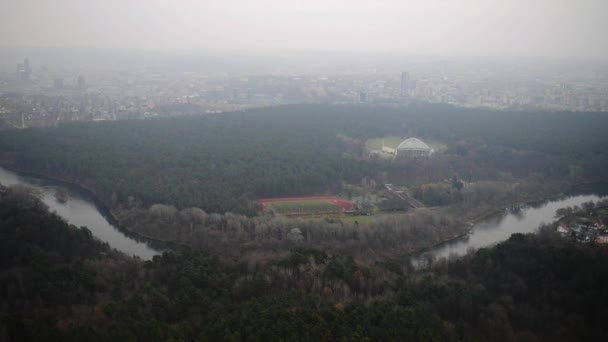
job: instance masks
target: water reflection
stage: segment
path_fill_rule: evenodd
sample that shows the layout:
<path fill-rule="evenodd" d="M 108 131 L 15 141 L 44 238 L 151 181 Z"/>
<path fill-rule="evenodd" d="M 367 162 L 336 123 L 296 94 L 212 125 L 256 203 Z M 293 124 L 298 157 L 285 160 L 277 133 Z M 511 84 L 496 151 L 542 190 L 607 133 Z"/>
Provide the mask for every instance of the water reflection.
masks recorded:
<path fill-rule="evenodd" d="M 160 253 L 149 246 L 144 242 L 138 241 L 122 232 L 112 225 L 108 220 L 100 211 L 92 198 L 76 190 L 56 183 L 51 181 L 32 177 L 19 176 L 13 172 L 0 168 L 0 183 L 5 186 L 20 184 L 25 185 L 32 186 L 42 191 L 42 201 L 49 207 L 50 211 L 55 212 L 69 223 L 79 227 L 85 226 L 91 231 L 94 236 L 107 243 L 112 247 L 129 255 L 134 255 L 147 260 Z M 64 204 L 54 195 L 60 190 L 67 192 L 67 199 Z"/>
<path fill-rule="evenodd" d="M 554 221 L 556 211 L 560 208 L 578 206 L 586 202 L 593 201 L 597 201 L 604 197 L 596 195 L 575 195 L 556 200 L 538 203 L 529 206 L 515 211 L 508 210 L 502 213 L 489 218 L 477 224 L 473 228 L 472 233 L 462 238 L 456 239 L 442 244 L 411 259 L 415 267 L 425 267 L 430 260 L 435 260 L 443 258 L 451 258 L 461 256 L 473 249 L 477 249 L 490 246 L 499 242 L 506 240 L 514 233 L 533 233 L 542 223 L 550 223 Z"/>

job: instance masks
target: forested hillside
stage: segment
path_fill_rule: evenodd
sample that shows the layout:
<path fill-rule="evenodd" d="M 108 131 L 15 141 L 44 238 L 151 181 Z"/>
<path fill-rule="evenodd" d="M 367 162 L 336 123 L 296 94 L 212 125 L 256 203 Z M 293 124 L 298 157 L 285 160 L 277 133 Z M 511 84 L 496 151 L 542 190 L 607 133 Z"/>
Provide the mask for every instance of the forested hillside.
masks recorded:
<path fill-rule="evenodd" d="M 180 207 L 197 206 L 211 212 L 232 211 L 251 214 L 250 201 L 260 197 L 311 195 L 325 193 L 342 181 L 358 182 L 364 177 L 375 177 L 384 170 L 405 181 L 435 181 L 458 174 L 473 179 L 491 179 L 501 172 L 523 177 L 536 172 L 540 177 L 559 178 L 575 175 L 581 179 L 602 178 L 608 162 L 608 142 L 605 138 L 608 116 L 596 113 L 516 113 L 458 109 L 444 106 L 421 105 L 400 109 L 360 106 L 294 105 L 214 115 L 98 123 L 72 123 L 53 128 L 1 132 L 0 137 L 0 157 L 3 163 L 27 171 L 36 172 L 80 183 L 91 188 L 109 205 L 139 201 L 147 205 L 158 203 L 174 204 Z M 365 139 L 386 136 L 414 136 L 440 141 L 449 146 L 447 154 L 426 164 L 388 165 L 369 159 L 365 149 Z"/>
<path fill-rule="evenodd" d="M 455 341 L 491 340 L 500 341 L 604 341 L 608 335 L 604 319 L 608 313 L 608 255 L 604 249 L 572 244 L 554 235 L 552 227 L 536 235 L 513 235 L 509 240 L 490 249 L 483 249 L 461 260 L 438 264 L 428 271 L 413 271 L 402 259 L 375 264 L 355 261 L 351 258 L 314 249 L 295 248 L 282 259 L 265 267 L 249 269 L 222 263 L 212 255 L 191 251 L 165 253 L 148 262 L 141 262 L 115 253 L 93 239 L 86 229 L 69 226 L 47 210 L 24 188 L 1 188 L 0 196 L 0 341 L 56 340 L 73 341 L 137 340 L 141 341 L 242 340 L 376 340 Z"/>

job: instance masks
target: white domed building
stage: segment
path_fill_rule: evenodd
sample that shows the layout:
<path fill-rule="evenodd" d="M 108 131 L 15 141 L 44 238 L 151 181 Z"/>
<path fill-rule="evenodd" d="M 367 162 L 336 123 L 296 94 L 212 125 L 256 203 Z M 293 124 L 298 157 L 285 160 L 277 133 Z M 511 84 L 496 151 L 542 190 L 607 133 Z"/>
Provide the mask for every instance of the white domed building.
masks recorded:
<path fill-rule="evenodd" d="M 425 143 L 419 139 L 415 138 L 409 138 L 400 143 L 396 149 L 396 157 L 415 158 L 424 157 L 428 157 L 433 154 L 434 150 Z"/>

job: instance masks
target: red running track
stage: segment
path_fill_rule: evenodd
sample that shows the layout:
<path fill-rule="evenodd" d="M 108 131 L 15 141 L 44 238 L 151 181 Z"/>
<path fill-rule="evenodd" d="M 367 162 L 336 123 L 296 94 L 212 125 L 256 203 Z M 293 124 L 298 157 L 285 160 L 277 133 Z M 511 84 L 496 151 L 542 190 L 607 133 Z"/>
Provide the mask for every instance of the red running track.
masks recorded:
<path fill-rule="evenodd" d="M 343 212 L 350 212 L 356 210 L 357 207 L 355 203 L 348 201 L 339 199 L 333 196 L 322 196 L 318 197 L 297 197 L 283 198 L 261 199 L 257 201 L 262 205 L 262 209 L 266 209 L 268 204 L 272 203 L 289 202 L 295 202 L 318 201 L 329 201 L 342 208 Z"/>

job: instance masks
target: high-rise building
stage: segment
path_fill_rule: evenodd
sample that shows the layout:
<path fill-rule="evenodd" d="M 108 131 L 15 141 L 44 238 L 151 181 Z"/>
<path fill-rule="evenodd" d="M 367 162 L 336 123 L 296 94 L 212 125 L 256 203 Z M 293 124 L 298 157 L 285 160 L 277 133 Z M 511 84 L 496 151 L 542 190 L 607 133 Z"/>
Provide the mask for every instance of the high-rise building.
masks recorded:
<path fill-rule="evenodd" d="M 404 71 L 401 74 L 401 96 L 408 96 L 410 95 L 410 91 L 416 87 L 415 82 L 410 79 L 410 75 L 408 72 Z"/>
<path fill-rule="evenodd" d="M 24 64 L 23 62 L 24 70 L 25 72 L 30 73 L 31 73 L 31 68 L 29 58 L 25 57 L 27 58 L 24 58 Z"/>
<path fill-rule="evenodd" d="M 18 76 L 21 80 L 28 81 L 30 80 L 31 76 L 31 68 L 29 58 L 24 58 L 24 62 L 22 63 L 18 63 L 17 66 L 17 70 Z"/>
<path fill-rule="evenodd" d="M 360 103 L 364 103 L 368 102 L 369 98 L 368 93 L 365 91 L 360 91 L 359 94 L 359 101 Z"/>
<path fill-rule="evenodd" d="M 57 89 L 63 89 L 64 84 L 64 80 L 61 78 L 59 78 L 54 80 L 54 88 Z"/>
<path fill-rule="evenodd" d="M 77 83 L 78 89 L 83 90 L 85 90 L 87 86 L 86 83 L 86 81 L 84 77 L 85 76 L 79 75 L 77 81 Z"/>

